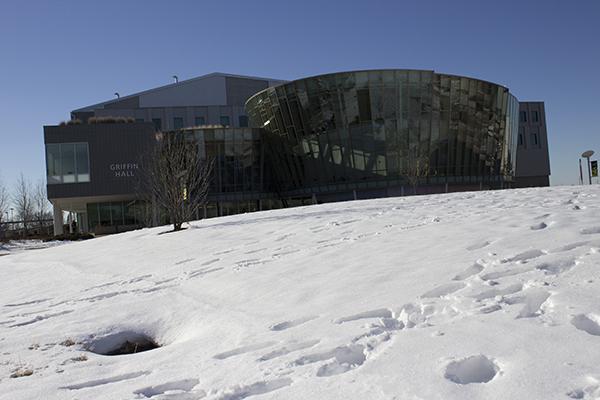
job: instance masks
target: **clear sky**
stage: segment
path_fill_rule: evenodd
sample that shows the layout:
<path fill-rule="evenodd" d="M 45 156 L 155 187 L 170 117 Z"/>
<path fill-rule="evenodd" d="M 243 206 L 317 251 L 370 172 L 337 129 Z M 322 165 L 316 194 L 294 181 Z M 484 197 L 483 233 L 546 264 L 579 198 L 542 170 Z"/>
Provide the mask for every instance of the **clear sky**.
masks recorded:
<path fill-rule="evenodd" d="M 11 187 L 21 171 L 34 182 L 45 177 L 43 125 L 52 125 L 69 118 L 70 110 L 113 98 L 116 91 L 123 95 L 170 83 L 175 73 L 182 80 L 212 72 L 224 72 L 292 80 L 316 74 L 356 69 L 401 68 L 430 69 L 440 72 L 475 77 L 505 85 L 521 100 L 545 100 L 553 184 L 572 184 L 578 181 L 577 161 L 581 152 L 590 148 L 600 153 L 600 0 L 501 0 L 413 0 L 319 0 L 231 0 L 161 1 L 1 0 L 0 10 L 0 177 Z"/>

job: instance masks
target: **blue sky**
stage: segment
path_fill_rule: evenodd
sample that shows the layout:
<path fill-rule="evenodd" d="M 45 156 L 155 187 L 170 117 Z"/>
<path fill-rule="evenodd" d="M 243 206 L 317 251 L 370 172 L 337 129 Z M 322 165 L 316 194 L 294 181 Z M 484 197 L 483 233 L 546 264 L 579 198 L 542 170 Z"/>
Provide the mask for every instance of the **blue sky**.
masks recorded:
<path fill-rule="evenodd" d="M 475 77 L 506 85 L 521 100 L 543 100 L 546 106 L 553 184 L 572 184 L 578 181 L 577 158 L 588 147 L 600 153 L 600 0 L 495 1 L 473 0 L 405 1 L 359 0 L 315 1 L 230 0 L 207 1 L 50 1 L 2 0 L 0 11 L 0 177 L 11 186 L 22 171 L 32 182 L 44 178 L 43 125 L 52 125 L 68 118 L 70 110 L 112 98 L 115 91 L 123 95 L 170 83 L 175 73 L 181 80 L 216 71 L 285 79 L 291 79 L 342 70 L 387 68 L 414 68 Z"/>

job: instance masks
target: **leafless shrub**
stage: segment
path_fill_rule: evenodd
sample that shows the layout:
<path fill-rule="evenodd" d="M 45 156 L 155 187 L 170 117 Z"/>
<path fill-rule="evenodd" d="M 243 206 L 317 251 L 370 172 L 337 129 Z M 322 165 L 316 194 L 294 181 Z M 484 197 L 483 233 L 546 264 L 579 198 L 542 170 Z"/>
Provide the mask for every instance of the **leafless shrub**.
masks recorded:
<path fill-rule="evenodd" d="M 26 179 L 22 173 L 21 174 L 16 184 L 13 199 L 13 203 L 18 217 L 21 222 L 25 234 L 27 234 L 35 215 L 34 198 L 31 183 Z"/>
<path fill-rule="evenodd" d="M 168 133 L 156 133 L 156 143 L 142 161 L 141 186 L 141 192 L 146 195 L 149 202 L 155 202 L 158 207 L 166 211 L 175 232 L 181 230 L 183 222 L 188 222 L 205 203 L 212 174 L 213 160 L 205 158 L 197 143 L 193 138 L 193 134 L 187 134 L 183 131 Z"/>
<path fill-rule="evenodd" d="M 423 154 L 416 149 L 410 149 L 403 164 L 402 173 L 413 188 L 414 195 L 417 193 L 417 186 L 420 181 L 428 176 L 430 171 L 429 157 L 427 155 Z"/>

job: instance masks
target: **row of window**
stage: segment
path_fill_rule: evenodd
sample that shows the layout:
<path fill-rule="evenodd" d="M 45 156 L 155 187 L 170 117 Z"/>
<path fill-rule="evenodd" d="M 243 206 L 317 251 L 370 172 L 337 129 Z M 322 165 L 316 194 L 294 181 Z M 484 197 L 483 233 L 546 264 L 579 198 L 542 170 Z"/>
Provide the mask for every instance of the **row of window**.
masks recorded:
<path fill-rule="evenodd" d="M 173 117 L 173 129 L 181 129 L 185 127 L 184 121 L 184 117 Z M 227 127 L 231 126 L 230 116 L 220 116 L 219 123 L 221 125 Z M 163 128 L 162 118 L 152 118 L 152 122 L 154 125 L 156 130 L 162 130 Z M 244 115 L 238 117 L 238 121 L 239 127 L 248 127 L 248 117 Z M 194 118 L 194 126 L 201 126 L 206 125 L 205 117 L 200 116 Z M 136 119 L 136 122 L 144 122 L 144 119 Z"/>
<path fill-rule="evenodd" d="M 539 137 L 537 133 L 531 133 L 530 135 L 530 139 L 528 144 L 527 146 L 524 140 L 524 134 L 520 133 L 518 136 L 518 144 L 520 147 L 531 148 L 541 148 Z"/>
<path fill-rule="evenodd" d="M 59 144 L 46 144 L 47 180 L 48 184 L 90 182 L 89 156 L 88 143 L 61 143 Z"/>
<path fill-rule="evenodd" d="M 528 120 L 528 115 L 527 111 L 520 111 L 519 116 L 520 122 L 527 122 Z M 536 122 L 536 123 L 540 121 L 539 112 L 535 110 L 531 112 L 532 118 L 532 122 Z"/>

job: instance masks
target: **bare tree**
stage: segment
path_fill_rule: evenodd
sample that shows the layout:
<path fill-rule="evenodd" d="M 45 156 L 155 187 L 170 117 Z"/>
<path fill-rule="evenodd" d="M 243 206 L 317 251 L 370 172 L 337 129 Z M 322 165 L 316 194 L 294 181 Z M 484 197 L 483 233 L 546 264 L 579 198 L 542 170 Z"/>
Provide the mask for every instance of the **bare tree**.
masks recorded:
<path fill-rule="evenodd" d="M 416 149 L 410 149 L 404 162 L 402 170 L 402 174 L 405 176 L 409 183 L 413 187 L 413 191 L 416 196 L 417 193 L 417 186 L 419 181 L 428 176 L 430 171 L 429 161 L 429 157 L 421 153 Z"/>
<path fill-rule="evenodd" d="M 175 231 L 181 230 L 183 223 L 189 221 L 205 203 L 212 173 L 213 161 L 203 157 L 203 149 L 199 148 L 192 135 L 188 135 L 183 131 L 172 133 L 157 133 L 156 138 L 156 143 L 142 161 L 141 189 L 146 195 L 149 201 L 155 201 L 157 206 L 166 211 Z"/>
<path fill-rule="evenodd" d="M 33 193 L 34 213 L 34 219 L 38 224 L 41 232 L 44 226 L 44 222 L 52 217 L 49 210 L 49 202 L 47 198 L 46 186 L 43 180 L 39 180 L 35 186 Z"/>
<path fill-rule="evenodd" d="M 15 210 L 19 219 L 22 223 L 25 235 L 27 232 L 34 218 L 34 204 L 31 183 L 26 179 L 22 173 L 16 183 L 13 201 L 15 206 Z"/>
<path fill-rule="evenodd" d="M 6 223 L 8 220 L 9 198 L 8 191 L 0 179 L 0 240 L 4 238 L 4 233 L 9 229 Z"/>

